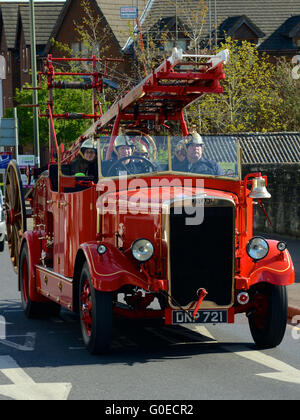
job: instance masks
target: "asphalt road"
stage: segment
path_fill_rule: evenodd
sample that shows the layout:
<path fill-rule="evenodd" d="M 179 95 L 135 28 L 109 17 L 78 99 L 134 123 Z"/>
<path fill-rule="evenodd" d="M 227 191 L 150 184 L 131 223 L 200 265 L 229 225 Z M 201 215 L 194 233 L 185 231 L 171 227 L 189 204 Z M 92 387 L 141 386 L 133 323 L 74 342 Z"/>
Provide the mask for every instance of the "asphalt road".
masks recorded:
<path fill-rule="evenodd" d="M 77 317 L 64 310 L 59 317 L 37 320 L 28 320 L 23 314 L 17 289 L 17 278 L 13 270 L 6 250 L 0 257 L 0 400 L 15 399 L 30 399 L 109 400 L 103 404 L 102 410 L 118 410 L 118 400 L 125 400 L 129 410 L 136 400 L 142 401 L 151 400 L 178 401 L 181 405 L 187 400 L 219 399 L 242 400 L 270 399 L 275 400 L 294 399 L 299 401 L 300 391 L 300 318 L 298 326 L 288 325 L 284 341 L 278 348 L 260 351 L 253 344 L 246 318 L 242 315 L 238 316 L 235 324 L 222 326 L 167 327 L 160 323 L 121 322 L 116 325 L 112 353 L 105 356 L 92 356 L 84 349 Z M 196 407 L 189 407 L 192 413 L 196 415 Z M 135 412 L 126 412 L 135 417 Z"/>

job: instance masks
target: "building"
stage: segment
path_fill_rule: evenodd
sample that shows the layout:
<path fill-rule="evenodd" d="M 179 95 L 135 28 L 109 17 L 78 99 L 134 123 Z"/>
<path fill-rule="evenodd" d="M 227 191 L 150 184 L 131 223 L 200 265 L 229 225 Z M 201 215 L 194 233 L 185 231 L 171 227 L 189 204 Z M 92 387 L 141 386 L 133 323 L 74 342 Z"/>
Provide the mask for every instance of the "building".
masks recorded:
<path fill-rule="evenodd" d="M 80 54 L 85 55 L 94 53 L 100 55 L 102 46 L 106 46 L 105 57 L 123 58 L 122 48 L 128 38 L 129 30 L 129 22 L 135 25 L 135 20 L 121 18 L 121 8 L 128 6 L 128 2 L 124 0 L 88 0 L 89 12 L 97 24 L 96 31 L 99 42 L 92 51 L 88 51 L 75 29 L 75 24 L 88 26 L 86 22 L 91 22 L 91 17 L 85 14 L 82 4 L 82 0 L 67 0 L 59 2 L 54 1 L 35 2 L 37 64 L 38 70 L 42 69 L 43 58 L 49 54 L 60 57 L 66 54 L 52 41 L 54 40 L 69 47 L 74 55 Z M 14 99 L 16 89 L 31 81 L 30 70 L 31 66 L 30 29 L 30 10 L 29 3 L 11 2 L 0 1 L 0 34 L 1 54 L 6 58 L 7 73 L 6 78 L 3 82 L 3 110 L 15 106 Z M 128 71 L 125 63 L 118 65 L 118 75 L 124 77 Z M 147 0 L 137 0 L 138 10 L 143 11 Z"/>
<path fill-rule="evenodd" d="M 149 0 L 141 18 L 141 23 L 144 34 L 151 33 L 157 37 L 157 30 L 159 25 L 167 29 L 171 35 L 166 48 L 171 48 L 175 43 L 186 50 L 190 48 L 192 39 L 196 39 L 196 36 L 200 35 L 197 41 L 201 47 L 211 49 L 222 41 L 226 35 L 241 41 L 246 40 L 255 43 L 261 52 L 265 52 L 273 56 L 284 56 L 293 57 L 300 50 L 300 0 L 263 0 L 181 0 L 163 1 L 159 0 Z M 203 2 L 208 8 L 205 19 L 201 21 L 200 6 Z M 128 39 L 124 50 L 130 49 L 132 40 Z"/>
<path fill-rule="evenodd" d="M 1 54 L 6 58 L 6 78 L 3 82 L 3 109 L 11 108 L 14 104 L 14 97 L 16 89 L 21 87 L 27 82 L 31 82 L 30 70 L 31 66 L 30 29 L 30 16 L 29 3 L 11 2 L 7 3 L 2 1 L 0 4 L 0 36 Z M 64 4 L 64 2 L 53 2 L 50 1 L 42 3 L 36 3 L 35 11 L 36 21 L 36 29 L 37 57 L 38 67 L 41 68 L 47 42 Z"/>

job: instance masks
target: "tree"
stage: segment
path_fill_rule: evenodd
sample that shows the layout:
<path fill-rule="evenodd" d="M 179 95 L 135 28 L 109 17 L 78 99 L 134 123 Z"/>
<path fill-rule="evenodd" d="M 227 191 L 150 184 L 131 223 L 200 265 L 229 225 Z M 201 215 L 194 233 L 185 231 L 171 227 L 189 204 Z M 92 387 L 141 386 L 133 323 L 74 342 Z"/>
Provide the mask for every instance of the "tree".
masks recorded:
<path fill-rule="evenodd" d="M 224 67 L 226 79 L 221 82 L 225 92 L 220 95 L 205 95 L 198 100 L 199 110 L 196 103 L 188 109 L 187 113 L 190 122 L 200 126 L 200 131 L 208 133 L 264 132 L 285 130 L 286 126 L 281 117 L 281 108 L 284 100 L 279 94 L 275 81 L 276 67 L 270 61 L 268 56 L 260 54 L 256 46 L 246 41 L 241 42 L 228 38 L 221 44 L 219 50 L 228 49 L 230 53 L 230 62 Z"/>
<path fill-rule="evenodd" d="M 57 114 L 68 112 L 91 113 L 92 111 L 91 91 L 75 90 L 55 90 L 54 95 L 54 112 Z M 17 89 L 15 98 L 19 106 L 17 107 L 19 123 L 19 139 L 21 145 L 32 144 L 33 140 L 33 115 L 32 108 L 21 106 L 32 104 L 32 90 L 26 90 L 32 86 L 26 84 L 23 89 Z M 57 136 L 59 143 L 63 143 L 68 146 L 73 142 L 90 126 L 91 122 L 87 120 L 55 120 L 55 127 Z M 38 101 L 40 105 L 42 114 L 46 113 L 46 107 L 48 100 L 48 92 L 46 82 L 42 82 L 42 89 L 38 91 Z M 41 145 L 47 144 L 49 136 L 48 118 L 40 118 L 40 122 L 39 126 L 40 132 L 40 141 Z M 13 110 L 10 109 L 6 111 L 5 117 L 13 117 Z M 70 80 L 69 76 L 67 79 Z"/>
<path fill-rule="evenodd" d="M 111 38 L 111 34 L 106 26 L 101 24 L 103 18 L 95 14 L 92 9 L 89 1 L 82 0 L 81 4 L 82 8 L 82 21 L 79 23 L 74 22 L 74 30 L 83 46 L 82 50 L 75 54 L 67 44 L 59 43 L 52 39 L 52 46 L 56 48 L 60 52 L 59 56 L 70 57 L 90 57 L 94 54 L 104 59 L 109 53 L 108 48 Z M 90 90 L 72 90 L 68 89 L 64 90 L 59 89 L 54 91 L 54 113 L 61 114 L 66 112 L 83 113 L 92 113 L 92 94 Z M 32 104 L 32 91 L 27 89 L 32 86 L 27 84 L 21 89 L 17 89 L 15 99 L 18 105 L 19 129 L 19 138 L 22 145 L 33 143 L 33 117 L 32 109 L 20 107 L 21 105 Z M 92 124 L 92 120 L 61 120 L 57 119 L 55 123 L 56 132 L 58 140 L 68 146 L 74 142 Z M 104 93 L 97 95 L 104 113 L 116 98 L 116 92 L 111 89 L 105 89 Z M 40 141 L 41 145 L 48 143 L 49 133 L 48 122 L 47 118 L 40 118 Z M 38 100 L 41 107 L 41 112 L 45 113 L 47 107 L 48 95 L 47 85 L 46 82 L 41 85 L 42 89 L 38 93 Z M 74 62 L 69 65 L 68 70 L 72 72 L 88 72 L 93 70 L 90 64 Z M 120 77 L 117 69 L 118 64 L 109 62 L 109 72 L 117 73 L 115 78 Z M 61 77 L 61 81 L 83 81 L 79 77 Z M 104 60 L 97 65 L 97 71 L 104 73 Z M 6 110 L 6 117 L 13 117 L 13 109 Z M 66 67 L 62 65 L 62 71 L 67 71 Z M 56 71 L 59 70 L 56 63 Z"/>
<path fill-rule="evenodd" d="M 129 25 L 129 37 L 133 40 L 132 44 L 135 58 L 138 64 L 138 69 L 137 76 L 139 76 L 139 80 L 145 77 L 145 73 L 150 73 L 152 69 L 157 67 L 165 57 L 169 56 L 171 52 L 170 44 L 182 48 L 182 44 L 178 45 L 178 41 L 185 40 L 185 46 L 183 49 L 194 54 L 199 54 L 204 44 L 206 49 L 209 43 L 207 39 L 203 42 L 203 33 L 209 8 L 208 7 L 208 0 L 167 0 L 167 5 L 170 16 L 166 18 L 151 16 L 151 9 L 147 19 L 147 23 L 144 28 L 140 27 L 134 30 L 131 23 Z"/>
<path fill-rule="evenodd" d="M 209 10 L 208 0 L 197 0 L 195 3 L 195 0 L 170 0 L 176 9 L 176 17 L 177 15 L 184 21 L 184 33 L 186 37 L 189 41 L 188 49 L 195 54 L 200 54 L 201 48 L 203 47 L 207 48 L 208 46 L 207 40 L 205 40 L 204 45 L 200 45 L 204 43 L 200 41 L 204 40 L 203 32 Z"/>
<path fill-rule="evenodd" d="M 285 125 L 287 131 L 300 131 L 300 79 L 293 75 L 293 69 L 295 69 L 295 64 L 286 60 L 285 58 L 280 58 L 276 65 L 275 80 L 275 84 L 279 92 L 279 95 L 282 100 L 281 105 L 281 118 Z"/>

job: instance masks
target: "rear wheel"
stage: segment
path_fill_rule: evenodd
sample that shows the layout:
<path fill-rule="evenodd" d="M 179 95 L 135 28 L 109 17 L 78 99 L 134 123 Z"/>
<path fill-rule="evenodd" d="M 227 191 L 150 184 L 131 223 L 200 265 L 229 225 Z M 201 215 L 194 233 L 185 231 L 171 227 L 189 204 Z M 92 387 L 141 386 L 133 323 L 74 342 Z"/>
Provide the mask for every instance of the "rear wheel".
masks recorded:
<path fill-rule="evenodd" d="M 58 315 L 60 311 L 60 305 L 53 302 L 35 302 L 30 299 L 30 295 L 29 291 L 30 285 L 30 262 L 28 248 L 26 242 L 22 247 L 20 256 L 19 267 L 19 281 L 21 293 L 21 299 L 22 305 L 25 315 L 29 318 L 34 318 L 41 317 L 49 315 Z"/>
<path fill-rule="evenodd" d="M 4 247 L 5 241 L 4 240 L 0 242 L 0 252 L 3 252 L 4 251 Z"/>
<path fill-rule="evenodd" d="M 265 283 L 256 286 L 254 295 L 255 309 L 251 315 L 249 315 L 249 325 L 252 336 L 255 342 L 259 347 L 270 348 L 278 346 L 281 342 L 285 334 L 288 314 L 288 306 L 286 286 L 279 286 Z"/>
<path fill-rule="evenodd" d="M 15 161 L 11 161 L 8 166 L 6 173 L 5 198 L 5 212 L 8 246 L 10 256 L 15 272 L 18 273 L 19 254 L 20 246 L 23 234 L 27 229 L 26 209 L 23 191 L 23 187 L 19 167 Z"/>
<path fill-rule="evenodd" d="M 113 317 L 113 304 L 112 293 L 108 292 L 103 292 L 95 290 L 92 284 L 89 268 L 87 263 L 85 263 L 82 270 L 80 278 L 79 306 L 80 310 L 80 321 L 82 334 L 85 345 L 91 354 L 99 354 L 108 352 L 110 348 L 112 339 Z"/>

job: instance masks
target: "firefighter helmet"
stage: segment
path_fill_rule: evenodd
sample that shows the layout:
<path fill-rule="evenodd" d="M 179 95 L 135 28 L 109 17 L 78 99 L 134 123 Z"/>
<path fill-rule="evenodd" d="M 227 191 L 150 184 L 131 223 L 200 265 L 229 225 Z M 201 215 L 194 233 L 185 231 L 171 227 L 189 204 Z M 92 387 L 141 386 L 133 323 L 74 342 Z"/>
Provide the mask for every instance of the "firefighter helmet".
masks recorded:
<path fill-rule="evenodd" d="M 117 155 L 118 155 L 118 150 L 117 152 L 118 147 L 123 146 L 128 146 L 132 148 L 134 147 L 133 143 L 128 135 L 127 135 L 122 134 L 117 136 L 114 142 L 114 150 Z"/>
<path fill-rule="evenodd" d="M 139 141 L 138 141 L 134 143 L 134 154 L 138 156 L 147 157 L 149 156 L 149 152 L 146 146 Z"/>
<path fill-rule="evenodd" d="M 94 138 L 89 138 L 82 143 L 81 147 L 81 151 L 84 155 L 85 150 L 89 149 L 93 149 L 97 154 L 97 144 L 95 140 L 92 139 Z"/>
<path fill-rule="evenodd" d="M 195 131 L 188 134 L 188 135 L 185 140 L 185 143 L 187 147 L 191 144 L 194 144 L 203 146 L 204 144 L 204 143 L 203 139 L 201 135 Z"/>

